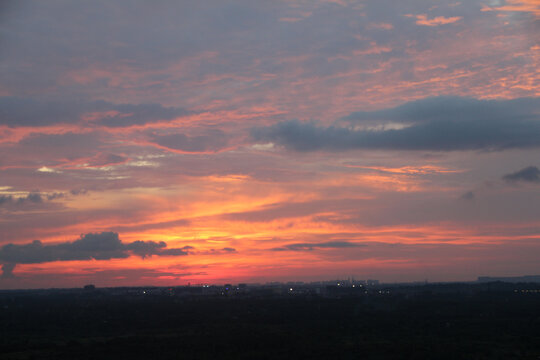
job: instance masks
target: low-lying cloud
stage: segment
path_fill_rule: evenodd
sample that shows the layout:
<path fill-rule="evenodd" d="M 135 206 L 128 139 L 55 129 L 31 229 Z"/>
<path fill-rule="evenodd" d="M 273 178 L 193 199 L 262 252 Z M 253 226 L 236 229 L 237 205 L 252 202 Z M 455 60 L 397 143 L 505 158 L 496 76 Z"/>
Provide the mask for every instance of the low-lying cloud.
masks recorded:
<path fill-rule="evenodd" d="M 15 267 L 15 264 L 11 263 L 6 263 L 2 265 L 2 273 L 0 276 L 0 278 L 13 278 L 14 276 L 13 271 Z"/>
<path fill-rule="evenodd" d="M 0 262 L 3 263 L 3 276 L 8 277 L 13 275 L 13 270 L 17 264 L 34 264 L 58 261 L 87 260 L 105 260 L 126 258 L 132 255 L 136 255 L 142 258 L 153 256 L 184 256 L 189 254 L 189 250 L 194 248 L 190 246 L 185 246 L 181 248 L 167 248 L 167 244 L 162 241 L 158 242 L 152 241 L 136 241 L 129 243 L 122 242 L 119 238 L 118 233 L 110 232 L 104 232 L 100 233 L 90 233 L 83 235 L 78 239 L 74 241 L 55 244 L 43 244 L 41 241 L 37 240 L 27 244 L 6 244 L 0 248 Z"/>
<path fill-rule="evenodd" d="M 503 180 L 512 183 L 519 182 L 540 183 L 540 170 L 535 166 L 530 166 L 515 172 L 507 174 L 503 176 Z"/>

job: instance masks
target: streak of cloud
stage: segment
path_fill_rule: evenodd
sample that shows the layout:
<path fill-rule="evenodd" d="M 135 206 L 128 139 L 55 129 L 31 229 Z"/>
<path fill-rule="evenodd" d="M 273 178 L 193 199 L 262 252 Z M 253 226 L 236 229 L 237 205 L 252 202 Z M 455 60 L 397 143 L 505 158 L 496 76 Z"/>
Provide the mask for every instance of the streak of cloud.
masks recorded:
<path fill-rule="evenodd" d="M 281 247 L 277 247 L 272 249 L 274 251 L 312 251 L 318 249 L 335 249 L 352 248 L 356 247 L 365 246 L 365 245 L 353 243 L 345 241 L 328 241 L 330 242 L 310 243 L 295 243 L 286 245 Z"/>
<path fill-rule="evenodd" d="M 157 144 L 168 149 L 191 153 L 216 152 L 226 147 L 228 143 L 228 138 L 224 132 L 216 129 L 217 130 L 208 130 L 202 135 L 189 136 L 181 133 L 160 135 L 152 135 L 151 140 Z"/>
<path fill-rule="evenodd" d="M 147 124 L 177 118 L 188 114 L 189 112 L 180 108 L 167 107 L 157 104 L 115 104 L 105 101 L 46 101 L 29 98 L 0 97 L 0 125 L 6 125 L 11 127 L 40 126 L 46 126 L 56 124 L 67 124 L 86 123 L 113 128 Z"/>

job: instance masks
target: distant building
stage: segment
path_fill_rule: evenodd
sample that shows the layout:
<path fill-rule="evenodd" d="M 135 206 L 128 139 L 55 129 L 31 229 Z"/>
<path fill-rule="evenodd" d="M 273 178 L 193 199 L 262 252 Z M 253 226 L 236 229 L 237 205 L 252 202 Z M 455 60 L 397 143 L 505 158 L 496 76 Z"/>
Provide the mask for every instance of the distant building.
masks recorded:
<path fill-rule="evenodd" d="M 540 275 L 526 275 L 528 276 L 506 277 L 492 277 L 486 276 L 478 277 L 478 282 L 486 283 L 487 282 L 498 282 L 496 281 L 511 283 L 540 283 Z"/>
<path fill-rule="evenodd" d="M 85 285 L 84 288 L 85 291 L 91 291 L 95 290 L 95 285 L 91 284 L 87 284 L 89 285 Z"/>

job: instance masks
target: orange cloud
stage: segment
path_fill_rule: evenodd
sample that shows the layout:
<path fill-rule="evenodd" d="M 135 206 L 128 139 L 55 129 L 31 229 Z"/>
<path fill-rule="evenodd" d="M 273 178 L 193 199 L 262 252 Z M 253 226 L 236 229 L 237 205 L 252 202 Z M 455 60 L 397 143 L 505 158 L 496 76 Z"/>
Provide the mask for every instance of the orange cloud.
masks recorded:
<path fill-rule="evenodd" d="M 461 17 L 448 17 L 440 16 L 429 19 L 427 18 L 427 14 L 421 14 L 417 15 L 405 15 L 408 17 L 414 17 L 417 19 L 416 22 L 417 25 L 426 26 L 431 26 L 429 27 L 437 26 L 454 23 L 461 20 L 463 18 Z"/>
<path fill-rule="evenodd" d="M 497 6 L 490 6 L 484 5 L 481 11 L 491 11 L 514 12 L 520 12 L 531 13 L 536 17 L 540 17 L 540 2 L 537 0 L 507 0 L 505 5 Z"/>

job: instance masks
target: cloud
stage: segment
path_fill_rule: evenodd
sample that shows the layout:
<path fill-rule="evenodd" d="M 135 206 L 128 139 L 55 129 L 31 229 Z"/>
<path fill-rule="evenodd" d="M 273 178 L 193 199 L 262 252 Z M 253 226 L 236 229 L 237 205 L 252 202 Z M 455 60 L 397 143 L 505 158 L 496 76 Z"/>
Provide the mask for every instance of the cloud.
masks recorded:
<path fill-rule="evenodd" d="M 11 278 L 15 277 L 13 273 L 14 267 L 15 269 L 16 264 L 10 263 L 4 263 L 2 266 L 2 275 L 0 275 L 0 278 Z"/>
<path fill-rule="evenodd" d="M 188 255 L 188 250 L 192 250 L 194 248 L 190 246 L 185 246 L 181 248 L 166 249 L 167 245 L 165 242 L 143 241 L 135 241 L 125 246 L 127 250 L 129 250 L 134 254 L 139 256 L 144 259 L 146 257 L 154 255 L 163 256 L 183 256 Z"/>
<path fill-rule="evenodd" d="M 90 102 L 82 101 L 61 102 L 57 101 L 42 101 L 29 98 L 5 97 L 0 97 L 0 125 L 6 125 L 12 127 L 37 126 L 46 126 L 54 124 L 71 124 L 86 121 L 98 125 L 109 127 L 124 127 L 168 120 L 188 114 L 188 111 L 181 108 L 165 107 L 159 104 L 115 104 L 105 101 L 94 101 Z"/>
<path fill-rule="evenodd" d="M 110 232 L 103 232 L 101 233 L 90 233 L 83 235 L 78 239 L 74 241 L 50 245 L 44 244 L 41 241 L 37 240 L 27 244 L 7 244 L 0 248 L 0 262 L 4 264 L 3 268 L 8 270 L 8 275 L 12 272 L 16 264 L 33 264 L 57 261 L 86 260 L 105 260 L 126 258 L 133 254 L 143 258 L 154 255 L 159 256 L 181 256 L 188 255 L 189 246 L 178 248 L 166 249 L 166 242 L 144 241 L 136 241 L 129 243 L 123 243 L 119 238 L 118 233 Z"/>
<path fill-rule="evenodd" d="M 323 212 L 334 211 L 342 211 L 346 209 L 358 207 L 358 202 L 353 199 L 330 199 L 328 200 L 315 200 L 311 201 L 294 203 L 288 202 L 283 202 L 266 205 L 260 209 L 229 213 L 222 215 L 225 220 L 253 222 L 269 222 L 279 219 L 303 217 Z"/>
<path fill-rule="evenodd" d="M 370 23 L 365 27 L 369 30 L 374 30 L 372 29 L 379 30 L 393 30 L 394 28 L 394 26 L 392 24 L 388 23 Z"/>
<path fill-rule="evenodd" d="M 411 15 L 408 17 L 414 17 L 417 19 L 416 22 L 417 25 L 426 26 L 431 26 L 429 27 L 437 26 L 454 23 L 462 19 L 462 17 L 450 17 L 438 16 L 431 19 L 428 19 L 426 14 L 420 14 L 418 15 Z"/>
<path fill-rule="evenodd" d="M 83 195 L 87 193 L 88 191 L 88 190 L 83 188 L 81 189 L 74 189 L 70 190 L 70 193 L 73 195 Z"/>
<path fill-rule="evenodd" d="M 0 206 L 4 206 L 9 207 L 15 209 L 19 209 L 20 206 L 24 206 L 31 205 L 38 206 L 45 203 L 45 201 L 52 201 L 58 199 L 65 198 L 66 194 L 62 192 L 55 192 L 45 193 L 35 192 L 31 192 L 24 196 L 15 196 L 11 194 L 5 195 L 0 195 Z"/>
<path fill-rule="evenodd" d="M 41 195 L 38 193 L 31 193 L 27 195 L 26 198 L 21 198 L 17 201 L 21 202 L 28 201 L 36 203 L 40 203 L 43 201 Z"/>
<path fill-rule="evenodd" d="M 517 12 L 532 13 L 535 17 L 540 18 L 540 6 L 537 0 L 507 0 L 502 4 L 492 5 L 492 7 L 486 5 L 485 4 L 481 11 L 492 11 L 513 12 Z"/>
<path fill-rule="evenodd" d="M 58 134 L 51 134 L 32 132 L 18 142 L 18 147 L 11 153 L 15 156 L 22 156 L 29 157 L 31 154 L 34 158 L 41 159 L 45 158 L 51 161 L 51 158 L 64 158 L 71 160 L 78 158 L 86 158 L 94 155 L 104 143 L 107 138 L 103 133 L 99 132 L 78 133 L 74 132 L 69 132 Z M 39 172 L 56 172 L 56 169 L 49 167 L 41 167 Z"/>
<path fill-rule="evenodd" d="M 256 142 L 271 142 L 289 149 L 306 152 L 319 150 L 342 151 L 358 149 L 452 151 L 457 150 L 501 150 L 515 148 L 531 148 L 540 146 L 540 98 L 527 98 L 499 101 L 490 101 L 451 97 L 430 98 L 412 102 L 393 108 L 370 112 L 356 112 L 340 120 L 352 124 L 348 127 L 336 126 L 320 126 L 314 123 L 306 123 L 294 120 L 282 122 L 266 127 L 253 128 L 251 134 Z M 388 128 L 387 125 L 401 123 L 401 128 Z M 378 125 L 376 129 L 364 127 Z"/>
<path fill-rule="evenodd" d="M 25 196 L 16 198 L 11 195 L 0 195 L 0 206 L 6 204 L 23 205 L 21 204 L 31 203 L 38 204 L 43 202 L 43 198 L 41 194 L 36 192 L 32 192 Z M 58 193 L 54 193 L 46 196 L 49 201 L 62 196 Z"/>
<path fill-rule="evenodd" d="M 117 165 L 125 163 L 129 160 L 127 157 L 114 154 L 110 154 L 100 153 L 88 160 L 88 167 L 101 167 Z"/>
<path fill-rule="evenodd" d="M 521 98 L 509 100 L 480 100 L 472 98 L 448 96 L 431 97 L 408 102 L 398 106 L 374 111 L 363 111 L 353 112 L 340 120 L 354 124 L 360 124 L 398 123 L 413 124 L 433 122 L 456 121 L 501 121 L 509 118 L 521 120 L 532 119 L 538 119 L 540 112 L 540 97 L 530 98 Z"/>
<path fill-rule="evenodd" d="M 237 252 L 235 248 L 227 247 L 223 247 L 225 248 L 217 249 L 212 249 L 205 251 L 200 252 L 197 254 L 206 255 L 219 255 L 235 253 Z"/>
<path fill-rule="evenodd" d="M 273 248 L 272 251 L 311 251 L 315 249 L 329 249 L 350 248 L 354 247 L 365 246 L 364 245 L 343 241 L 329 241 L 331 242 L 313 243 L 295 243 L 286 245 L 282 247 Z"/>
<path fill-rule="evenodd" d="M 138 240 L 126 245 L 126 249 L 130 250 L 133 254 L 137 255 L 144 259 L 145 257 L 157 254 L 163 249 L 167 246 L 165 242 L 143 241 Z"/>
<path fill-rule="evenodd" d="M 46 195 L 48 201 L 60 198 L 62 198 L 66 195 L 64 193 L 60 192 L 54 192 Z"/>
<path fill-rule="evenodd" d="M 540 170 L 535 166 L 530 166 L 513 173 L 507 174 L 503 176 L 503 180 L 510 182 L 521 182 L 540 183 Z"/>
<path fill-rule="evenodd" d="M 223 131 L 216 129 L 209 130 L 206 130 L 203 135 L 195 136 L 188 136 L 181 133 L 177 134 L 157 135 L 152 135 L 151 140 L 155 143 L 166 148 L 179 151 L 195 153 L 206 152 L 216 152 L 226 147 L 228 143 L 228 139 L 226 135 Z"/>
<path fill-rule="evenodd" d="M 469 191 L 465 193 L 459 197 L 464 200 L 474 200 L 475 196 L 474 192 L 470 191 Z"/>

